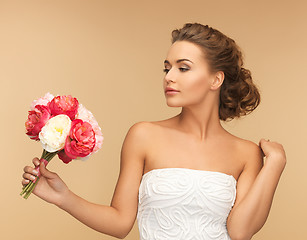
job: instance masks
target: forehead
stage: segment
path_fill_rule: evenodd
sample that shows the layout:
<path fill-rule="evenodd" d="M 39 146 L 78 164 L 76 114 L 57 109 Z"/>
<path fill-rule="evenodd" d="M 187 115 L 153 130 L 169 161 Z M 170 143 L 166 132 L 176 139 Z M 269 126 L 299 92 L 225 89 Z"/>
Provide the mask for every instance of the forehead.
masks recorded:
<path fill-rule="evenodd" d="M 178 60 L 176 59 L 181 59 L 185 58 L 189 59 L 194 62 L 201 61 L 203 60 L 203 53 L 200 46 L 197 45 L 191 42 L 185 41 L 175 41 L 170 47 L 167 53 L 166 60 L 170 61 L 170 62 Z"/>

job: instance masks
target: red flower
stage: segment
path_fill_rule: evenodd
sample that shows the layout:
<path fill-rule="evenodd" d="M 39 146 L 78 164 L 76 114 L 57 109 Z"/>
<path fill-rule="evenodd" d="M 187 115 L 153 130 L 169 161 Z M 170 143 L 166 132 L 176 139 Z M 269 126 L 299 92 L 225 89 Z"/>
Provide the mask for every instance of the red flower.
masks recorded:
<path fill-rule="evenodd" d="M 96 139 L 95 138 L 95 134 L 93 129 L 91 125 L 87 122 L 85 122 L 80 119 L 76 119 L 72 121 L 70 133 L 66 140 L 64 149 L 67 156 L 68 157 L 72 159 L 76 159 L 78 157 L 85 157 L 93 151 L 95 144 Z"/>
<path fill-rule="evenodd" d="M 32 139 L 38 141 L 39 139 L 38 135 L 42 128 L 49 119 L 50 119 L 51 113 L 48 107 L 43 105 L 36 105 L 33 111 L 28 111 L 29 113 L 28 118 L 25 124 L 26 130 L 27 131 L 26 134 Z"/>
<path fill-rule="evenodd" d="M 75 116 L 78 110 L 79 103 L 77 99 L 72 97 L 71 95 L 65 95 L 63 96 L 57 96 L 53 98 L 51 102 L 49 102 L 48 107 L 49 107 L 51 111 L 51 115 L 53 116 L 61 114 L 65 114 L 70 117 L 71 121 L 75 119 Z"/>
<path fill-rule="evenodd" d="M 59 158 L 60 159 L 65 163 L 67 164 L 68 163 L 73 160 L 71 159 L 73 158 L 69 158 L 66 154 L 64 149 L 60 151 L 57 153 L 57 154 Z"/>

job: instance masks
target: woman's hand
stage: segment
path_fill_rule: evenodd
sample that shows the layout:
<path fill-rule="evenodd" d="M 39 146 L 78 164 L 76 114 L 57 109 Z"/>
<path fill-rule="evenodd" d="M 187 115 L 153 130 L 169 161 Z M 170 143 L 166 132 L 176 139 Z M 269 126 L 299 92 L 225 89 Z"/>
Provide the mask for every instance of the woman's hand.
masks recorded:
<path fill-rule="evenodd" d="M 269 140 L 265 140 L 263 137 L 259 142 L 259 146 L 261 147 L 263 154 L 266 158 L 268 160 L 264 163 L 271 163 L 276 164 L 282 168 L 282 170 L 283 170 L 286 164 L 286 154 L 283 147 L 280 143 L 276 142 L 272 142 Z"/>
<path fill-rule="evenodd" d="M 39 159 L 36 156 L 32 161 L 35 166 L 39 166 L 39 170 L 41 174 L 40 178 L 35 187 L 32 193 L 44 200 L 55 205 L 59 205 L 65 196 L 69 191 L 68 187 L 66 185 L 62 180 L 57 174 L 46 169 L 44 163 L 40 163 Z M 34 180 L 37 173 L 34 168 L 30 166 L 25 166 L 24 171 L 22 185 L 28 184 L 30 180 Z"/>

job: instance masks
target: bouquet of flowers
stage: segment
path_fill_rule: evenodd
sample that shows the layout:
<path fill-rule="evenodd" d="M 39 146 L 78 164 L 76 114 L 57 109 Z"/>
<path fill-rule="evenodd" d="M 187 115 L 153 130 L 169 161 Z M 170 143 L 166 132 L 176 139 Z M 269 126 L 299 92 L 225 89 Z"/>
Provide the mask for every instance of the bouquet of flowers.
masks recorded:
<path fill-rule="evenodd" d="M 40 161 L 47 165 L 52 158 L 56 155 L 66 164 L 74 160 L 87 160 L 91 154 L 96 152 L 101 148 L 103 141 L 102 131 L 92 113 L 85 108 L 82 104 L 79 104 L 78 100 L 70 95 L 57 96 L 47 93 L 45 96 L 33 101 L 28 112 L 28 118 L 25 123 L 26 133 L 32 140 L 40 141 L 43 149 L 43 152 Z M 20 195 L 25 194 L 23 198 L 27 199 L 32 192 L 40 177 L 39 167 L 36 167 L 38 174 L 35 180 L 31 181 L 26 185 L 24 186 Z"/>

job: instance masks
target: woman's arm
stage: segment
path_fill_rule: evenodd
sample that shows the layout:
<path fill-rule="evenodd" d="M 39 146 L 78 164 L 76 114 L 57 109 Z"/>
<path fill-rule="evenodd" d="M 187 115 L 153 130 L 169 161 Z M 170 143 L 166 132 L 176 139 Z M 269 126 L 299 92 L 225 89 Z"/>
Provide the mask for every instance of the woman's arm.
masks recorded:
<path fill-rule="evenodd" d="M 272 203 L 274 194 L 280 178 L 286 164 L 286 156 L 282 145 L 276 142 L 269 142 L 261 139 L 259 148 L 255 143 L 254 150 L 250 153 L 250 157 L 246 163 L 245 167 L 239 178 L 237 185 L 237 199 L 227 219 L 227 226 L 228 232 L 232 240 L 247 240 L 251 239 L 253 235 L 261 229 L 267 219 Z M 261 147 L 266 157 L 265 163 L 263 166 L 263 155 L 261 149 Z"/>
<path fill-rule="evenodd" d="M 86 225 L 102 233 L 119 238 L 124 238 L 130 231 L 135 221 L 137 212 L 138 202 L 138 191 L 143 171 L 146 148 L 146 130 L 147 122 L 140 122 L 133 125 L 129 130 L 124 140 L 121 152 L 121 160 L 119 177 L 110 206 L 103 205 L 92 203 L 76 195 L 67 188 L 63 187 L 65 185 L 56 174 L 49 171 L 42 165 L 40 169 L 42 175 L 45 179 L 40 181 L 43 185 L 47 183 L 56 189 L 46 191 L 46 187 L 37 185 L 34 193 L 45 200 L 58 206 Z M 24 175 L 24 179 L 29 179 L 28 174 L 26 178 Z M 29 168 L 27 172 L 31 170 Z"/>

